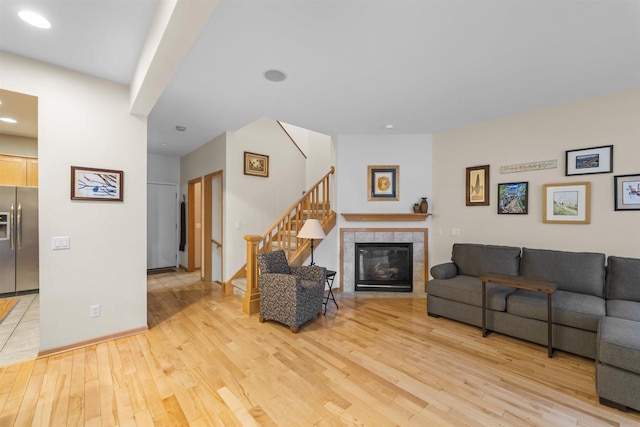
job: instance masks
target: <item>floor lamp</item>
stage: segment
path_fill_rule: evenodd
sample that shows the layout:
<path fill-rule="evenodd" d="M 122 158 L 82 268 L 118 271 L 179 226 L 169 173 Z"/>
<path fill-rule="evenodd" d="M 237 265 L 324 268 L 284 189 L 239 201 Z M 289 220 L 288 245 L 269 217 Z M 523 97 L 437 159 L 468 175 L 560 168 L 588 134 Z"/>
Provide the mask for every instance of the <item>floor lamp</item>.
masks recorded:
<path fill-rule="evenodd" d="M 311 265 L 315 265 L 313 258 L 314 246 L 314 239 L 322 239 L 326 237 L 321 225 L 317 219 L 309 219 L 305 221 L 305 222 L 301 230 L 297 235 L 298 238 L 311 239 Z"/>

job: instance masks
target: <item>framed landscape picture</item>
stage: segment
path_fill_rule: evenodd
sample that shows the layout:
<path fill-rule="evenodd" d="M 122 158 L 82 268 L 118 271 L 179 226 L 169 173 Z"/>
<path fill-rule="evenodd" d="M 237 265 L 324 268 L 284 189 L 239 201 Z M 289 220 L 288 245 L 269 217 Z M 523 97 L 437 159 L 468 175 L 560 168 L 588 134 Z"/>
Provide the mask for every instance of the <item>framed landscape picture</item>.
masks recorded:
<path fill-rule="evenodd" d="M 590 182 L 575 182 L 577 183 L 543 184 L 543 223 L 549 223 L 580 224 L 586 224 L 590 223 Z"/>
<path fill-rule="evenodd" d="M 264 177 L 269 177 L 269 156 L 245 151 L 244 154 L 244 175 L 250 175 Z"/>
<path fill-rule="evenodd" d="M 123 171 L 115 170 L 71 166 L 71 200 L 123 201 Z"/>
<path fill-rule="evenodd" d="M 629 210 L 640 210 L 640 173 L 636 174 L 614 176 L 615 209 L 616 211 Z"/>
<path fill-rule="evenodd" d="M 466 168 L 466 206 L 489 206 L 489 165 L 484 166 L 470 167 Z"/>
<path fill-rule="evenodd" d="M 368 166 L 367 180 L 368 182 L 368 200 L 373 201 L 390 201 L 399 200 L 399 166 L 395 165 L 389 165 L 385 166 L 377 165 L 372 166 Z"/>
<path fill-rule="evenodd" d="M 502 183 L 498 184 L 498 214 L 528 214 L 528 182 L 518 182 L 514 183 Z"/>
<path fill-rule="evenodd" d="M 590 174 L 607 173 L 613 172 L 613 144 L 607 146 L 595 147 L 583 149 L 566 151 L 566 167 L 565 174 L 566 176 Z"/>

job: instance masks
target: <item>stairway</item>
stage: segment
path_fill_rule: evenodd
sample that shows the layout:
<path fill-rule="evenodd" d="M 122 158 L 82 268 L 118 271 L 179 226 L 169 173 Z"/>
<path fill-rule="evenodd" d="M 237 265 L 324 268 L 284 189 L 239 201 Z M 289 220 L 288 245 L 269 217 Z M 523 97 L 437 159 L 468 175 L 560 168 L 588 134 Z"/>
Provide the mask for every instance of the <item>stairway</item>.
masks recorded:
<path fill-rule="evenodd" d="M 243 236 L 247 242 L 247 263 L 226 282 L 232 286 L 227 287 L 226 293 L 230 293 L 243 295 L 243 311 L 248 314 L 256 314 L 259 310 L 259 292 L 257 282 L 258 271 L 257 256 L 260 252 L 283 250 L 291 266 L 300 266 L 309 257 L 311 252 L 309 239 L 297 239 L 297 232 L 302 226 L 305 220 L 311 218 L 318 219 L 326 235 L 334 228 L 336 223 L 336 212 L 331 210 L 330 189 L 330 177 L 335 173 L 335 168 L 331 167 L 330 171 L 319 181 L 306 192 L 303 197 L 288 208 L 286 212 L 269 227 L 266 232 L 259 236 Z"/>

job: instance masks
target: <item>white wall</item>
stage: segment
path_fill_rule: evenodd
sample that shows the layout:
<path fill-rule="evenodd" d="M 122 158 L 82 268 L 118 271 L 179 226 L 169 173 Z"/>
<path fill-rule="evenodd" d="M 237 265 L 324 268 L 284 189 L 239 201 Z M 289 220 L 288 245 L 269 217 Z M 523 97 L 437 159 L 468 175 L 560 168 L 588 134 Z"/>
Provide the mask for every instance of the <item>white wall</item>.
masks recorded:
<path fill-rule="evenodd" d="M 40 350 L 46 350 L 146 326 L 147 322 L 146 309 L 146 120 L 129 115 L 129 94 L 126 86 L 106 81 L 6 53 L 0 52 L 2 67 L 2 88 L 39 97 L 39 184 L 40 282 Z M 124 202 L 70 201 L 70 169 L 71 165 L 124 170 Z M 71 250 L 51 251 L 51 241 L 53 236 L 70 236 Z M 89 307 L 93 304 L 101 304 L 101 317 L 89 319 Z"/>
<path fill-rule="evenodd" d="M 306 163 L 306 189 L 310 188 L 326 175 L 330 168 L 334 163 L 331 154 L 331 147 L 332 141 L 331 136 L 300 127 L 290 124 L 281 122 L 282 126 L 307 158 Z"/>
<path fill-rule="evenodd" d="M 180 159 L 180 191 L 179 200 L 182 200 L 183 194 L 187 203 L 187 212 L 188 210 L 188 182 L 193 179 L 200 178 L 204 176 L 221 170 L 224 171 L 223 176 L 223 186 L 227 183 L 225 167 L 228 133 L 223 133 L 208 143 L 191 152 Z M 188 249 L 185 245 L 185 250 L 179 253 L 179 261 L 181 265 L 187 266 Z M 226 203 L 222 208 L 226 211 Z M 226 242 L 226 231 L 224 234 Z M 222 213 L 224 218 L 225 212 Z M 224 241 L 222 245 L 226 245 Z"/>
<path fill-rule="evenodd" d="M 302 193 L 306 188 L 306 169 L 304 157 L 274 120 L 262 118 L 233 133 L 228 133 L 225 187 L 225 280 L 232 276 L 246 261 L 246 246 L 245 235 L 261 235 L 285 210 L 302 197 Z M 269 178 L 244 175 L 243 161 L 244 151 L 269 155 Z"/>
<path fill-rule="evenodd" d="M 7 154 L 20 156 L 37 157 L 37 138 L 31 138 L 5 134 L 0 134 L 0 154 Z"/>
<path fill-rule="evenodd" d="M 485 123 L 435 135 L 433 147 L 434 152 L 433 231 L 431 235 L 431 256 L 434 264 L 449 261 L 453 242 L 469 242 L 510 245 L 559 250 L 600 252 L 610 255 L 640 257 L 640 211 L 614 212 L 613 175 L 640 173 L 640 87 Z M 586 225 L 564 224 L 546 224 L 542 222 L 542 185 L 549 183 L 567 183 L 591 181 L 591 223 Z M 614 173 L 591 175 L 565 176 L 565 151 L 614 144 Z M 497 215 L 497 183 L 529 181 L 529 215 Z M 465 207 L 465 167 L 490 164 L 490 207 Z M 505 174 L 500 173 L 501 166 L 551 159 L 558 160 L 558 169 Z M 458 237 L 450 235 L 453 228 L 461 229 Z"/>
<path fill-rule="evenodd" d="M 339 135 L 335 139 L 336 170 L 335 177 L 337 196 L 337 205 L 333 207 L 337 213 L 337 225 L 317 249 L 314 255 L 316 263 L 339 272 L 339 228 L 423 228 L 429 226 L 430 221 L 376 222 L 349 222 L 344 220 L 341 213 L 410 213 L 414 203 L 419 202 L 421 197 L 427 197 L 430 201 L 432 192 L 432 142 L 431 135 Z M 399 201 L 369 201 L 367 197 L 367 171 L 369 165 L 399 165 Z M 340 278 L 336 276 L 336 284 L 340 283 Z"/>
<path fill-rule="evenodd" d="M 313 185 L 326 175 L 334 164 L 331 148 L 332 140 L 330 136 L 312 131 L 308 131 L 308 146 L 306 167 L 307 171 L 306 175 L 307 179 L 307 189 Z"/>
<path fill-rule="evenodd" d="M 147 153 L 147 182 L 166 183 L 173 183 L 177 184 L 180 183 L 180 158 L 176 156 L 165 155 L 153 153 Z"/>

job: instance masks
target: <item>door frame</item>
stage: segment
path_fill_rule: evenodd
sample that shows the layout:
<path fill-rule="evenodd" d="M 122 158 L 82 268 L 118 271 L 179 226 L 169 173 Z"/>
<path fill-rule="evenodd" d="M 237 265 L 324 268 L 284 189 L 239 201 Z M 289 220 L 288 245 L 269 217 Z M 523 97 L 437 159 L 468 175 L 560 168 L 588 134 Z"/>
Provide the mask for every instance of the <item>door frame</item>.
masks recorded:
<path fill-rule="evenodd" d="M 188 181 L 188 191 L 187 224 L 187 271 L 191 272 L 195 271 L 195 238 L 194 240 L 195 232 L 195 206 L 194 208 L 196 194 L 195 193 L 195 185 L 198 183 L 202 183 L 202 176 Z M 202 198 L 202 193 L 198 197 Z"/>
<path fill-rule="evenodd" d="M 213 178 L 220 177 L 221 192 L 220 193 L 220 211 L 221 249 L 221 278 L 224 280 L 221 282 L 223 294 L 225 289 L 224 274 L 224 248 L 223 244 L 224 240 L 224 184 L 223 169 L 215 172 L 208 174 L 203 177 L 204 183 L 204 198 L 203 202 L 204 210 L 204 234 L 203 239 L 204 243 L 204 281 L 212 281 L 212 219 L 213 185 L 212 187 Z"/>

